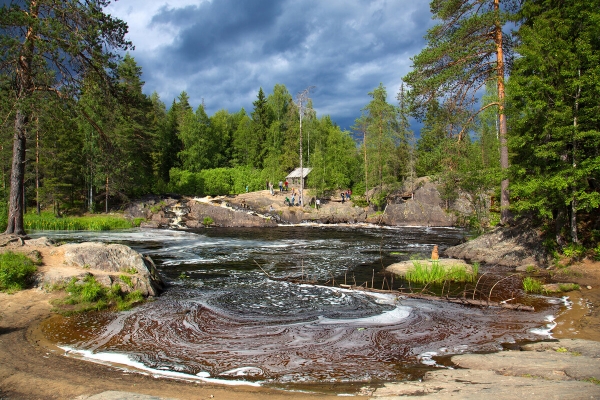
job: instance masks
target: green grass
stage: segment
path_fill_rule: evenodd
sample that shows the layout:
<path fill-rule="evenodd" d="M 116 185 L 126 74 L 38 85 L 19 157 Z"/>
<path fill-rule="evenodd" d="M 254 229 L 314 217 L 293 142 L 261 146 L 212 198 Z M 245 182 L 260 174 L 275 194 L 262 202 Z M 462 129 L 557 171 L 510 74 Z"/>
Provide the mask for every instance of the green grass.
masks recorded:
<path fill-rule="evenodd" d="M 121 311 L 131 309 L 135 304 L 145 301 L 140 291 L 133 291 L 129 293 L 123 293 L 119 285 L 114 285 L 109 288 L 103 286 L 91 275 L 87 275 L 81 282 L 74 278 L 63 288 L 68 294 L 66 298 L 54 302 L 57 312 L 66 315 L 89 311 L 98 311 L 103 309 L 112 308 Z M 123 279 L 124 275 L 119 278 Z"/>
<path fill-rule="evenodd" d="M 26 288 L 31 278 L 37 269 L 34 262 L 29 258 L 22 254 L 14 253 L 9 251 L 4 253 L 0 254 L 0 291 L 5 291 L 11 293 Z"/>
<path fill-rule="evenodd" d="M 213 224 L 214 222 L 214 220 L 210 217 L 208 216 L 204 218 L 202 223 L 203 223 L 204 226 L 207 227 Z"/>
<path fill-rule="evenodd" d="M 53 213 L 49 212 L 42 212 L 39 216 L 35 213 L 29 213 L 24 215 L 24 225 L 26 230 L 65 230 L 72 231 L 76 230 L 99 231 L 122 229 L 127 229 L 139 226 L 143 219 L 137 218 L 131 221 L 123 217 L 117 216 L 97 215 L 78 217 L 65 217 L 59 218 L 55 217 Z"/>
<path fill-rule="evenodd" d="M 438 264 L 440 262 L 433 262 L 430 267 L 418 261 L 413 261 L 413 267 L 406 272 L 405 278 L 407 281 L 419 284 L 442 283 L 446 281 L 459 282 L 474 282 L 478 274 L 479 265 L 475 264 L 472 266 L 473 272 L 469 272 L 462 266 L 453 266 L 449 268 L 445 268 Z"/>
<path fill-rule="evenodd" d="M 558 285 L 559 291 L 563 292 L 567 292 L 577 290 L 581 289 L 580 288 L 580 286 L 578 284 L 570 283 L 562 283 Z"/>
<path fill-rule="evenodd" d="M 523 280 L 523 289 L 528 293 L 545 293 L 546 291 L 543 286 L 543 283 L 537 279 L 530 277 L 525 277 Z"/>

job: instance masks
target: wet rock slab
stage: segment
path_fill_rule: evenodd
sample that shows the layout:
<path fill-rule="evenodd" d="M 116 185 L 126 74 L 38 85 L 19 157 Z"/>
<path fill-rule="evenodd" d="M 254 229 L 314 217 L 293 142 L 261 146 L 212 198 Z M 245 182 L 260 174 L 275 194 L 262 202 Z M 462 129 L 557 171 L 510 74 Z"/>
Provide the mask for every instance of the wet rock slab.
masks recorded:
<path fill-rule="evenodd" d="M 521 398 L 534 399 L 600 399 L 600 387 L 597 383 L 600 375 L 600 342 L 580 340 L 559 340 L 561 341 L 539 343 L 523 346 L 523 351 L 508 351 L 491 354 L 469 354 L 453 356 L 451 360 L 456 365 L 455 369 L 445 369 L 427 373 L 421 382 L 404 382 L 387 384 L 373 393 L 374 399 L 396 399 L 410 397 L 418 397 L 430 399 L 474 399 L 493 398 L 497 400 Z"/>

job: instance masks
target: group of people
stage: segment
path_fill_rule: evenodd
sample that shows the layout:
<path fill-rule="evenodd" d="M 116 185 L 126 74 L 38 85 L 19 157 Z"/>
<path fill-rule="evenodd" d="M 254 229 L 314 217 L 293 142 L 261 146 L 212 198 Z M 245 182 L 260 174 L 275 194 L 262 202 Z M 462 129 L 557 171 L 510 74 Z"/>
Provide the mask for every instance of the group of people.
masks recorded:
<path fill-rule="evenodd" d="M 352 193 L 350 189 L 341 192 L 341 202 L 344 203 L 347 199 L 348 201 L 351 199 L 351 195 Z"/>
<path fill-rule="evenodd" d="M 289 184 L 287 180 L 284 181 L 279 181 L 279 189 L 280 193 L 284 191 L 288 192 L 288 186 Z M 266 182 L 267 191 L 268 190 L 270 191 L 271 195 L 275 195 L 273 182 L 267 181 Z"/>
<path fill-rule="evenodd" d="M 286 195 L 284 202 L 285 205 L 293 206 L 294 205 L 301 205 L 296 203 L 295 204 L 296 196 L 296 192 L 295 188 L 292 188 L 291 201 Z M 286 187 L 286 192 L 287 190 L 287 185 Z M 299 202 L 301 201 L 299 198 Z"/>

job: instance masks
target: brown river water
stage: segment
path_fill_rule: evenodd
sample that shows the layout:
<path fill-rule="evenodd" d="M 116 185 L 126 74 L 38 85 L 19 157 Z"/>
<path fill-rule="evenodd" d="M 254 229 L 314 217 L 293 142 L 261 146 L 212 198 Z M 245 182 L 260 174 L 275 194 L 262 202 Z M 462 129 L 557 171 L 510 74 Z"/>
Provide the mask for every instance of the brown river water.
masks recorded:
<path fill-rule="evenodd" d="M 42 328 L 45 335 L 73 355 L 103 362 L 126 364 L 152 374 L 233 384 L 247 384 L 294 388 L 308 388 L 312 385 L 333 384 L 338 393 L 355 392 L 360 385 L 419 378 L 428 370 L 445 367 L 445 356 L 461 353 L 497 351 L 517 343 L 549 338 L 553 318 L 564 306 L 561 299 L 525 296 L 509 278 L 495 288 L 495 300 L 514 298 L 536 307 L 535 313 L 495 308 L 478 308 L 443 302 L 407 298 L 390 294 L 354 291 L 333 287 L 331 283 L 362 283 L 379 288 L 391 285 L 391 277 L 383 273 L 383 266 L 412 258 L 428 258 L 434 243 L 442 250 L 461 241 L 466 233 L 458 229 L 295 226 L 266 229 L 212 229 L 195 232 L 139 230 L 107 233 L 55 233 L 55 239 L 74 241 L 95 240 L 127 244 L 140 251 L 151 255 L 168 284 L 166 292 L 157 299 L 125 312 L 104 312 L 49 319 Z M 488 287 L 498 280 L 482 266 Z M 292 283 L 282 278 L 309 279 L 317 284 Z M 394 289 L 407 288 L 407 283 L 395 278 Z"/>

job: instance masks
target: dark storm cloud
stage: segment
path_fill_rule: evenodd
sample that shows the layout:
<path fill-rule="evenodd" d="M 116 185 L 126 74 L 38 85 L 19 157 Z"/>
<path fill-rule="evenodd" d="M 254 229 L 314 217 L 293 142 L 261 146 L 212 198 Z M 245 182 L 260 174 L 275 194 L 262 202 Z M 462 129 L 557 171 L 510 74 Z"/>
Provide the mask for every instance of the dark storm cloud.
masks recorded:
<path fill-rule="evenodd" d="M 424 45 L 423 35 L 432 24 L 428 6 L 425 1 L 299 0 L 242 1 L 230 0 L 197 1 L 180 0 L 155 8 L 144 29 L 152 31 L 160 42 L 147 52 L 143 36 L 140 44 L 132 37 L 137 48 L 133 55 L 143 68 L 147 91 L 157 91 L 168 105 L 184 89 L 195 108 L 203 99 L 210 115 L 222 107 L 234 113 L 243 107 L 250 112 L 260 86 L 268 94 L 276 83 L 284 84 L 293 96 L 308 86 L 315 86 L 312 96 L 314 105 L 320 116 L 327 114 L 343 128 L 349 128 L 371 98 L 367 94 L 382 83 L 386 86 L 389 101 L 394 102 L 402 78 L 410 69 L 410 58 L 419 52 Z M 133 7 L 122 19 L 135 18 Z"/>

